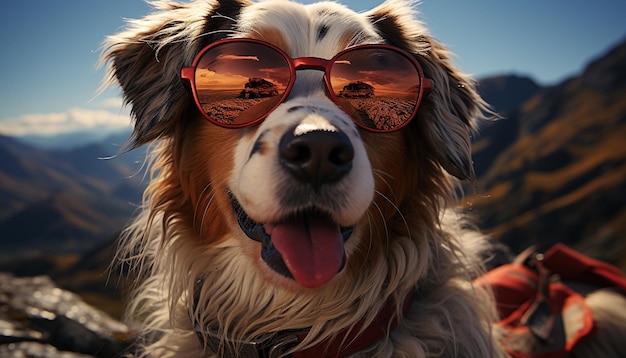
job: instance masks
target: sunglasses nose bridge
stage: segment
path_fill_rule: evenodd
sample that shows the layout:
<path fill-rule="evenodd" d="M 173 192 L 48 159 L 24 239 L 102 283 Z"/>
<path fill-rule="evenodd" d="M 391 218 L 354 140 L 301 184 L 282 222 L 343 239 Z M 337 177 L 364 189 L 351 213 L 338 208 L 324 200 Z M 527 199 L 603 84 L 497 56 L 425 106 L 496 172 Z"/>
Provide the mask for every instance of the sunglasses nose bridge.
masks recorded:
<path fill-rule="evenodd" d="M 293 59 L 293 67 L 297 70 L 316 70 L 325 71 L 329 61 L 321 58 L 309 57 L 302 57 Z"/>
<path fill-rule="evenodd" d="M 326 74 L 330 61 L 322 58 L 314 57 L 300 57 L 296 58 L 290 59 L 294 75 L 296 71 L 305 71 L 309 70 L 322 72 L 323 77 L 326 78 Z M 321 77 L 312 73 L 302 77 L 298 76 L 302 81 L 298 82 L 295 77 L 291 80 L 295 82 L 292 91 L 297 94 L 308 93 L 310 94 L 312 90 L 320 88 L 311 84 L 316 83 Z M 327 80 L 321 80 L 327 84 L 323 85 L 324 90 L 327 94 L 329 90 Z M 307 81 L 310 85 L 306 85 Z"/>

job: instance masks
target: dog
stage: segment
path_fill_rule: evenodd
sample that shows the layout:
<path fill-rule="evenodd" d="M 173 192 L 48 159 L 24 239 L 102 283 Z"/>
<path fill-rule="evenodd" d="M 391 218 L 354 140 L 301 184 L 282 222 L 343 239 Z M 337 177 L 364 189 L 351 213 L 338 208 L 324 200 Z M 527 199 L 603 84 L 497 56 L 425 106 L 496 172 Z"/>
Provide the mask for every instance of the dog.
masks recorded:
<path fill-rule="evenodd" d="M 460 182 L 474 180 L 469 138 L 489 109 L 476 92 L 474 80 L 453 66 L 450 52 L 427 32 L 409 1 L 388 1 L 367 12 L 357 13 L 332 1 L 306 5 L 288 1 L 196 0 L 185 3 L 152 1 L 155 11 L 106 40 L 101 60 L 107 65 L 107 85 L 118 83 L 135 122 L 130 147 L 150 145 L 150 179 L 140 210 L 119 241 L 118 258 L 138 277 L 129 306 L 129 319 L 143 322 L 136 352 L 139 356 L 216 357 L 504 357 L 492 332 L 495 310 L 488 291 L 471 283 L 482 271 L 482 256 L 491 245 L 454 207 Z"/>

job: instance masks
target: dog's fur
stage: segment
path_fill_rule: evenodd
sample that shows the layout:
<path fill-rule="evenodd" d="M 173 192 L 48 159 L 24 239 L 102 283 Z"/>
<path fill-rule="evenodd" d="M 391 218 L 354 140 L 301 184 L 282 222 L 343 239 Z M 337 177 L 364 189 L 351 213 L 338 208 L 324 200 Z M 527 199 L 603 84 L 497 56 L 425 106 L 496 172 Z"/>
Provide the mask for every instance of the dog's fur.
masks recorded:
<path fill-rule="evenodd" d="M 132 146 L 151 144 L 151 181 L 145 193 L 141 211 L 122 237 L 118 255 L 139 277 L 129 310 L 131 319 L 143 320 L 145 329 L 139 354 L 150 356 L 212 356 L 197 337 L 193 325 L 216 328 L 226 344 L 238 340 L 249 341 L 264 334 L 293 329 L 308 329 L 308 336 L 295 350 L 315 345 L 360 322 L 370 322 L 390 297 L 400 303 L 410 290 L 416 291 L 410 309 L 390 335 L 355 356 L 372 357 L 496 357 L 502 355 L 487 324 L 494 319 L 491 302 L 470 281 L 481 272 L 481 252 L 489 246 L 483 237 L 470 229 L 462 217 L 448 207 L 455 202 L 456 180 L 473 180 L 470 152 L 470 134 L 486 109 L 470 78 L 452 66 L 449 52 L 428 34 L 409 3 L 391 0 L 368 12 L 358 14 L 336 3 L 326 2 L 306 6 L 286 1 L 250 3 L 245 0 L 197 0 L 184 4 L 167 1 L 152 2 L 157 11 L 140 20 L 131 20 L 126 30 L 107 39 L 102 60 L 108 64 L 108 84 L 118 81 L 135 120 Z M 188 67 L 199 50 L 210 43 L 226 37 L 258 38 L 276 45 L 293 58 L 305 56 L 328 58 L 349 46 L 385 42 L 413 54 L 433 83 L 412 123 L 398 132 L 381 134 L 362 131 L 323 93 L 321 74 L 301 70 L 289 98 L 260 124 L 246 129 L 225 129 L 203 120 L 179 77 L 181 67 Z M 229 196 L 235 196 L 250 217 L 258 222 L 274 222 L 299 209 L 280 200 L 294 191 L 328 212 L 339 225 L 356 225 L 353 235 L 346 243 L 345 267 L 322 287 L 307 289 L 271 270 L 259 257 L 260 244 L 248 238 L 239 227 Z M 345 132 L 355 149 L 353 168 L 341 181 L 324 185 L 318 194 L 289 176 L 276 160 L 278 142 L 286 130 L 302 122 Z M 303 111 L 287 111 L 299 105 Z"/>

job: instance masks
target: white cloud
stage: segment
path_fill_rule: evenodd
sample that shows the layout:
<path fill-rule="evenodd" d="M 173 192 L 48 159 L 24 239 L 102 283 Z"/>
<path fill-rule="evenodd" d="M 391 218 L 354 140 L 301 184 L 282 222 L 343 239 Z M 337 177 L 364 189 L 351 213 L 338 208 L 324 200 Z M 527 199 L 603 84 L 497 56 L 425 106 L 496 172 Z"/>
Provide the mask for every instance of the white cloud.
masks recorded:
<path fill-rule="evenodd" d="M 99 103 L 104 107 L 109 108 L 118 109 L 122 108 L 124 106 L 123 99 L 120 97 L 112 97 L 103 100 Z"/>
<path fill-rule="evenodd" d="M 48 113 L 26 114 L 16 117 L 4 119 L 0 120 L 0 133 L 13 136 L 36 135 L 52 136 L 52 135 L 92 130 L 111 131 L 130 127 L 130 118 L 128 114 L 121 111 L 117 114 L 104 110 L 98 110 L 79 108 L 70 108 L 68 111 L 59 113 Z M 110 99 L 112 104 L 114 99 Z"/>

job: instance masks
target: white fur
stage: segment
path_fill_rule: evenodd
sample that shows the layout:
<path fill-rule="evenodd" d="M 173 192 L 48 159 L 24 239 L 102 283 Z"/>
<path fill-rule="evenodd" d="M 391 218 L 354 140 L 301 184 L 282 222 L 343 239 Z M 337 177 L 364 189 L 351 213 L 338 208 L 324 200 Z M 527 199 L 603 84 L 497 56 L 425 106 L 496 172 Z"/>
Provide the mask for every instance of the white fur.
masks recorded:
<path fill-rule="evenodd" d="M 348 135 L 356 153 L 352 169 L 347 177 L 343 178 L 338 184 L 324 188 L 322 193 L 312 193 L 308 202 L 328 211 L 339 225 L 349 226 L 356 224 L 368 208 L 374 196 L 374 180 L 365 149 L 353 122 L 326 97 L 316 97 L 300 98 L 290 100 L 278 107 L 259 127 L 252 136 L 242 138 L 238 143 L 234 161 L 235 166 L 231 176 L 231 188 L 236 198 L 241 202 L 249 216 L 257 222 L 275 222 L 303 208 L 283 208 L 277 199 L 279 190 L 289 190 L 287 184 L 291 179 L 288 173 L 281 169 L 277 157 L 278 145 L 283 134 L 294 126 L 297 132 L 317 130 L 340 131 Z M 250 155 L 253 146 L 261 134 L 269 155 Z M 307 106 L 305 110 L 288 113 L 287 109 L 296 106 Z M 341 202 L 328 200 L 339 196 L 341 193 Z"/>

